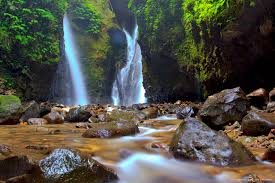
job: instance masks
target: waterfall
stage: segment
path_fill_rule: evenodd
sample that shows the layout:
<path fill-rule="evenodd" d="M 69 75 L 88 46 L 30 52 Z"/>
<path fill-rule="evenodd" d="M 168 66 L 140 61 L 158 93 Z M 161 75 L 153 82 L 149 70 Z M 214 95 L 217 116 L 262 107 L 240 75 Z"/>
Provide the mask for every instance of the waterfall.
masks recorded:
<path fill-rule="evenodd" d="M 138 26 L 136 25 L 134 33 L 132 35 L 124 29 L 123 30 L 126 36 L 128 48 L 127 49 L 127 62 L 125 67 L 121 69 L 122 70 L 117 73 L 116 79 L 113 85 L 112 93 L 112 97 L 114 105 L 124 105 L 128 106 L 134 104 L 141 103 L 145 103 L 146 101 L 145 94 L 145 90 L 143 86 L 142 63 L 142 57 L 141 50 L 140 46 L 137 41 L 138 35 Z"/>
<path fill-rule="evenodd" d="M 89 103 L 87 92 L 87 91 L 84 80 L 81 70 L 81 68 L 77 50 L 75 46 L 74 39 L 68 16 L 65 14 L 63 22 L 64 30 L 65 51 L 66 58 L 66 62 L 69 66 L 70 75 L 72 80 L 73 92 L 73 96 L 70 97 L 73 98 L 73 99 L 71 104 L 76 105 L 84 105 Z"/>

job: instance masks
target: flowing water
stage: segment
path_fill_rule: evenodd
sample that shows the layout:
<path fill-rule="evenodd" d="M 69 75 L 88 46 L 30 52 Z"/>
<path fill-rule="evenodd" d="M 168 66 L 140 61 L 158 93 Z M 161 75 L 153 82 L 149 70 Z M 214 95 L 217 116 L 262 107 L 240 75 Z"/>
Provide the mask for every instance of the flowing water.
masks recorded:
<path fill-rule="evenodd" d="M 146 101 L 145 94 L 145 90 L 143 86 L 142 63 L 142 57 L 141 50 L 140 46 L 137 41 L 138 35 L 138 26 L 136 25 L 134 33 L 132 35 L 124 29 L 123 30 L 126 36 L 127 40 L 128 49 L 127 50 L 127 62 L 125 67 L 121 69 L 122 70 L 117 73 L 116 79 L 113 85 L 112 93 L 112 97 L 114 105 L 124 105 L 128 106 L 134 104 L 141 103 L 145 103 Z"/>
<path fill-rule="evenodd" d="M 115 170 L 120 179 L 119 183 L 197 183 L 201 182 L 218 183 L 223 183 L 240 182 L 241 178 L 251 173 L 256 174 L 261 178 L 267 180 L 275 180 L 275 168 L 274 164 L 267 164 L 259 162 L 254 165 L 242 167 L 219 167 L 192 162 L 183 162 L 173 159 L 169 153 L 169 145 L 177 127 L 181 122 L 181 120 L 161 120 L 155 119 L 145 121 L 139 125 L 140 130 L 140 134 L 118 138 L 106 139 L 98 139 L 84 138 L 81 136 L 85 129 L 77 129 L 74 124 L 31 126 L 18 125 L 16 126 L 0 126 L 0 144 L 9 144 L 14 155 L 26 155 L 35 161 L 45 157 L 47 153 L 47 148 L 51 149 L 63 147 L 75 148 L 83 152 L 91 154 L 97 160 L 103 164 Z M 257 151 L 252 151 L 256 156 L 263 152 Z"/>
<path fill-rule="evenodd" d="M 63 22 L 64 30 L 65 52 L 66 56 L 66 60 L 69 66 L 70 74 L 72 80 L 73 90 L 73 96 L 70 97 L 73 98 L 73 99 L 71 104 L 76 105 L 84 105 L 89 103 L 88 94 L 87 96 L 87 91 L 81 69 L 80 62 L 77 49 L 75 45 L 75 43 L 72 30 L 70 23 L 70 21 L 67 15 L 65 15 L 64 18 Z"/>

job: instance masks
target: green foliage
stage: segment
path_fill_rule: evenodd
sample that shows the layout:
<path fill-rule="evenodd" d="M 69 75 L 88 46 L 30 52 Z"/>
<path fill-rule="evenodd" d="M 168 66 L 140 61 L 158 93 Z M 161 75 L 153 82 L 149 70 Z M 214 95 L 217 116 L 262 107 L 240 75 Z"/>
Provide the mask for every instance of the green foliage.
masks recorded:
<path fill-rule="evenodd" d="M 195 68 L 197 71 L 197 75 L 200 81 L 205 81 L 211 78 L 222 78 L 226 77 L 226 74 L 221 74 L 220 65 L 221 63 L 218 61 L 217 48 L 213 43 L 215 39 L 213 36 L 213 31 L 220 32 L 228 26 L 238 18 L 245 4 L 249 4 L 251 7 L 255 5 L 255 0 L 130 0 L 128 5 L 136 15 L 141 29 L 141 38 L 146 48 L 151 54 L 156 55 L 162 54 L 178 61 L 179 65 Z"/>
<path fill-rule="evenodd" d="M 139 21 L 140 26 L 141 38 L 143 40 L 145 40 L 146 44 L 150 49 L 152 53 L 160 52 L 162 49 L 173 48 L 175 47 L 171 44 L 173 39 L 181 39 L 182 35 L 178 35 L 181 33 L 182 27 L 180 27 L 181 23 L 182 10 L 181 9 L 182 0 L 138 0 L 140 1 L 134 0 L 130 0 L 128 5 L 130 9 L 132 9 L 136 15 Z M 166 47 L 161 47 L 158 45 L 166 45 Z"/>
<path fill-rule="evenodd" d="M 218 49 L 213 45 L 208 44 L 209 40 L 205 40 L 204 41 L 205 37 L 212 38 L 211 31 L 220 31 L 232 22 L 238 18 L 243 6 L 244 0 L 183 0 L 182 7 L 183 15 L 182 19 L 185 32 L 185 39 L 184 41 L 185 47 L 182 51 L 183 57 L 179 58 L 180 62 L 189 65 L 193 65 L 197 70 L 198 79 L 201 81 L 206 81 L 212 78 L 222 78 L 226 77 L 226 74 L 222 75 L 221 72 L 219 63 L 215 53 Z M 193 35 L 195 31 L 198 35 Z M 194 40 L 199 40 L 197 42 Z"/>
<path fill-rule="evenodd" d="M 0 88 L 5 89 L 9 90 L 7 89 L 13 89 L 15 85 L 14 82 L 14 80 L 10 77 L 6 75 L 7 76 L 4 76 L 0 77 Z"/>
<path fill-rule="evenodd" d="M 69 11 L 73 18 L 73 22 L 77 25 L 79 31 L 80 30 L 84 30 L 86 33 L 91 34 L 96 34 L 100 33 L 102 24 L 102 19 L 99 12 L 98 11 L 94 5 L 94 4 L 91 3 L 91 1 L 83 0 L 69 0 Z"/>
<path fill-rule="evenodd" d="M 229 22 L 234 20 L 237 16 L 243 3 L 243 0 L 195 0 L 185 0 L 182 5 L 183 10 L 184 14 L 183 18 L 185 23 L 190 23 L 194 21 L 199 25 L 203 22 L 205 22 L 209 24 L 217 24 L 220 26 L 224 25 Z"/>
<path fill-rule="evenodd" d="M 53 63 L 59 61 L 60 51 L 60 42 L 62 35 L 62 21 L 66 6 L 66 0 L 38 0 L 34 1 L 28 0 L 0 0 L 0 15 L 1 19 L 0 24 L 0 66 L 19 71 L 24 74 L 26 74 L 28 70 L 27 66 L 27 62 Z"/>

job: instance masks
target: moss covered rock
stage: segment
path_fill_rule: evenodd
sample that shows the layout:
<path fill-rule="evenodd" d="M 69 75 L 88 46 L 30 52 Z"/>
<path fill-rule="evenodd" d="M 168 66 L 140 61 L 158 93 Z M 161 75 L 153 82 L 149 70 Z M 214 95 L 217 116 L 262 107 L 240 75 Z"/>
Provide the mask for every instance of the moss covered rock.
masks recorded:
<path fill-rule="evenodd" d="M 2 117 L 2 116 L 11 114 L 17 112 L 17 111 L 21 105 L 21 101 L 20 100 L 17 96 L 11 95 L 0 95 L 0 117 Z"/>
<path fill-rule="evenodd" d="M 18 112 L 21 106 L 21 102 L 19 98 L 17 96 L 9 95 L 0 95 L 0 124 L 12 124 L 16 123 L 17 120 L 18 122 Z"/>

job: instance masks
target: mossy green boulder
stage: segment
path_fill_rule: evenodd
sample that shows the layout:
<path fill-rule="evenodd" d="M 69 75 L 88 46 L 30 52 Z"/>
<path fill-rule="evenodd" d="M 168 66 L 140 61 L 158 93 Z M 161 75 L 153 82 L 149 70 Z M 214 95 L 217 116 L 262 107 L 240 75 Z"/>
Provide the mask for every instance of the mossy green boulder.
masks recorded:
<path fill-rule="evenodd" d="M 0 95 L 0 124 L 12 123 L 17 119 L 15 119 L 17 115 L 16 115 L 21 106 L 21 101 L 17 96 L 11 95 Z"/>

